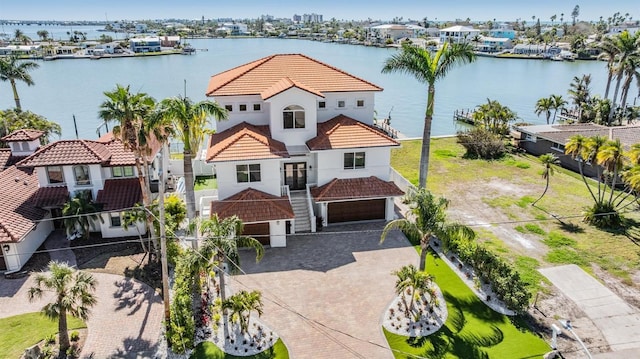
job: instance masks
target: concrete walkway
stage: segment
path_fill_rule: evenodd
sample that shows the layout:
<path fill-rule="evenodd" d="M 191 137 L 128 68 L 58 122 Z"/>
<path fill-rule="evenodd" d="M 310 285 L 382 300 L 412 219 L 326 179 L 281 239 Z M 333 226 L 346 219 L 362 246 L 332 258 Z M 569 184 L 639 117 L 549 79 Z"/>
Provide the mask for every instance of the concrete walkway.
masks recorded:
<path fill-rule="evenodd" d="M 70 248 L 70 243 L 64 230 L 58 229 L 51 233 L 47 238 L 44 243 L 45 249 L 49 251 L 49 255 L 51 260 L 61 263 L 66 263 L 72 267 L 77 268 L 77 264 L 75 255 Z"/>
<path fill-rule="evenodd" d="M 247 275 L 233 276 L 229 283 L 233 290 L 256 289 L 263 292 L 264 312 L 261 320 L 279 334 L 288 348 L 291 357 L 296 359 L 349 358 L 394 358 L 381 331 L 382 315 L 395 296 L 394 291 L 395 277 L 390 273 L 408 264 L 417 265 L 418 255 L 401 233 L 395 231 L 390 233 L 383 245 L 379 245 L 379 238 L 384 222 L 371 222 L 351 225 L 330 226 L 321 233 L 289 236 L 287 240 L 287 247 L 267 249 L 262 262 L 255 264 L 255 252 L 241 251 L 241 264 Z"/>
<path fill-rule="evenodd" d="M 634 349 L 640 349 L 640 312 L 634 309 L 614 293 L 576 265 L 560 266 L 540 269 L 541 273 L 547 277 L 559 290 L 575 303 L 591 319 L 607 341 L 613 352 Z M 600 358 L 610 358 L 605 355 Z"/>

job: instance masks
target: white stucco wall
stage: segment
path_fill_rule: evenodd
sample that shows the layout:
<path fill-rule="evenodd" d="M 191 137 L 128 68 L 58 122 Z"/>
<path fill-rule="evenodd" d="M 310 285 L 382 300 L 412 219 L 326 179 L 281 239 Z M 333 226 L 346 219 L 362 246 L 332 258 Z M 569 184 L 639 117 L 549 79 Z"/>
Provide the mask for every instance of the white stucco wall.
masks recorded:
<path fill-rule="evenodd" d="M 335 178 L 343 179 L 348 178 L 358 178 L 375 176 L 385 181 L 389 181 L 390 147 L 378 147 L 374 148 L 355 149 L 335 150 L 327 150 L 314 152 L 317 154 L 317 183 L 320 187 Z M 365 168 L 361 169 L 344 169 L 344 153 L 348 152 L 365 152 Z"/>
<path fill-rule="evenodd" d="M 265 101 L 270 104 L 270 111 L 269 113 L 271 134 L 273 138 L 288 145 L 304 145 L 310 139 L 317 136 L 317 101 L 322 98 L 297 88 L 291 88 Z M 305 128 L 284 129 L 283 111 L 286 107 L 296 105 L 302 107 L 305 113 Z"/>
<path fill-rule="evenodd" d="M 142 234 L 146 233 L 146 224 L 143 222 L 137 222 L 135 226 L 129 226 L 126 231 L 123 226 L 116 227 L 112 227 L 111 224 L 109 213 L 105 213 L 101 215 L 103 221 L 100 225 L 100 231 L 103 238 L 113 238 L 133 236 L 138 236 L 140 232 Z"/>
<path fill-rule="evenodd" d="M 270 243 L 271 247 L 286 247 L 286 220 L 280 220 L 276 221 L 269 221 L 270 235 Z M 292 227 L 293 229 L 293 224 Z"/>
<path fill-rule="evenodd" d="M 77 185 L 75 181 L 75 177 L 73 173 L 73 166 L 62 166 L 63 174 L 65 183 L 53 184 L 49 184 L 49 180 L 47 175 L 47 171 L 45 167 L 36 167 L 36 173 L 40 187 L 59 186 L 66 185 L 69 192 L 72 197 L 74 196 L 76 191 L 85 190 L 89 189 L 92 191 L 93 199 L 97 198 L 97 194 L 99 190 L 103 189 L 105 177 L 103 177 L 104 173 L 101 166 L 97 164 L 89 165 L 90 185 Z"/>
<path fill-rule="evenodd" d="M 373 124 L 375 101 L 375 92 L 351 92 L 333 93 L 324 93 L 325 97 L 324 99 L 318 99 L 318 101 L 325 101 L 326 105 L 325 109 L 317 109 L 317 118 L 318 122 L 325 122 L 341 114 L 371 125 Z M 357 107 L 357 100 L 364 100 L 364 107 Z M 339 99 L 345 101 L 345 107 L 338 107 L 338 103 Z"/>
<path fill-rule="evenodd" d="M 218 198 L 223 199 L 248 188 L 252 188 L 277 196 L 281 196 L 280 179 L 280 160 L 273 160 L 245 161 L 215 163 L 215 167 L 217 175 L 218 187 Z M 255 182 L 238 183 L 236 175 L 236 166 L 241 164 L 260 164 L 261 174 L 261 181 Z"/>
<path fill-rule="evenodd" d="M 269 104 L 264 102 L 260 96 L 261 95 L 251 95 L 247 96 L 221 96 L 214 98 L 223 108 L 227 105 L 232 106 L 232 111 L 228 112 L 228 119 L 224 121 L 217 121 L 212 125 L 216 132 L 221 132 L 242 122 L 247 122 L 256 125 L 269 125 Z M 253 104 L 260 104 L 261 108 L 259 111 L 253 111 Z M 243 104 L 247 106 L 247 111 L 240 111 L 240 105 Z"/>
<path fill-rule="evenodd" d="M 21 141 L 11 142 L 10 147 L 14 156 L 26 156 L 32 154 L 40 145 L 39 138 L 31 141 Z"/>
<path fill-rule="evenodd" d="M 7 271 L 16 271 L 21 269 L 27 262 L 38 248 L 45 240 L 49 234 L 53 231 L 53 221 L 47 220 L 49 217 L 48 215 L 44 220 L 38 223 L 35 229 L 30 232 L 20 241 L 16 243 L 9 243 L 9 250 L 0 249 L 4 251 L 5 260 L 7 268 Z"/>

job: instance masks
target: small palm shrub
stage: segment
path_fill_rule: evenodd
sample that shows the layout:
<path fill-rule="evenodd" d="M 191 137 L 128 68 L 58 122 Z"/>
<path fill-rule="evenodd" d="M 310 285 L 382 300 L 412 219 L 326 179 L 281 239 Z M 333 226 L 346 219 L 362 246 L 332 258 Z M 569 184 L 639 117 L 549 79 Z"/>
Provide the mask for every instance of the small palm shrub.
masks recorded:
<path fill-rule="evenodd" d="M 506 152 L 506 148 L 503 141 L 500 136 L 493 133 L 488 130 L 481 128 L 475 128 L 465 132 L 458 132 L 457 137 L 457 142 L 463 146 L 466 150 L 465 157 L 470 158 L 493 159 L 501 158 Z"/>
<path fill-rule="evenodd" d="M 79 340 L 80 336 L 78 331 L 72 331 L 70 334 L 70 341 L 75 342 L 77 342 Z"/>
<path fill-rule="evenodd" d="M 586 209 L 584 213 L 583 221 L 596 227 L 602 229 L 613 229 L 620 228 L 622 224 L 622 217 L 615 208 L 614 205 L 605 201 L 598 201 L 593 206 Z"/>

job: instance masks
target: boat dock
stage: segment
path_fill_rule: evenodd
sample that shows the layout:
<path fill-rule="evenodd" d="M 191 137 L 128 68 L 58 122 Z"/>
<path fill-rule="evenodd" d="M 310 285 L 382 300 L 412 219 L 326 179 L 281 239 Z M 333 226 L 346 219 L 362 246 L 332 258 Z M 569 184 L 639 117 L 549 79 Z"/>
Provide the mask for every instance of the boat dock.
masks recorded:
<path fill-rule="evenodd" d="M 475 112 L 469 109 L 463 109 L 461 110 L 456 110 L 454 113 L 453 117 L 454 121 L 460 121 L 473 125 L 477 124 L 473 118 L 473 113 Z"/>
<path fill-rule="evenodd" d="M 399 139 L 408 138 L 403 134 L 401 133 L 397 130 L 392 127 L 391 126 L 388 119 L 384 118 L 386 119 L 374 119 L 373 127 L 377 128 L 382 131 L 390 137 L 394 139 Z"/>

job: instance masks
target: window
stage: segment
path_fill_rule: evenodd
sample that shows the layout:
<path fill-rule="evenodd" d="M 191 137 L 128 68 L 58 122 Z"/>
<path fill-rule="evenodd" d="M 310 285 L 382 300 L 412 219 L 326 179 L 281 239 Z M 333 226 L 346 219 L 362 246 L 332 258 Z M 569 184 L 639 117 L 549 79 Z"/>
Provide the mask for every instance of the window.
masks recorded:
<path fill-rule="evenodd" d="M 27 142 L 22 142 L 22 151 L 28 151 L 30 150 L 29 145 L 29 143 Z"/>
<path fill-rule="evenodd" d="M 553 143 L 552 142 L 551 149 L 562 152 L 563 154 L 565 151 L 565 146 L 561 144 L 557 143 Z"/>
<path fill-rule="evenodd" d="M 338 100 L 337 103 L 337 107 L 340 108 L 344 108 L 346 106 L 346 102 L 343 100 Z"/>
<path fill-rule="evenodd" d="M 300 128 L 305 128 L 305 113 L 303 108 L 296 105 L 286 107 L 283 111 L 283 125 L 285 129 Z"/>
<path fill-rule="evenodd" d="M 232 112 L 233 110 L 233 106 L 231 105 L 226 105 L 224 106 L 225 108 L 228 112 Z"/>
<path fill-rule="evenodd" d="M 248 111 L 247 110 L 247 105 L 245 104 L 240 104 L 239 107 L 239 111 L 244 112 Z"/>
<path fill-rule="evenodd" d="M 116 178 L 123 177 L 132 177 L 134 174 L 133 167 L 131 166 L 122 166 L 120 167 L 112 167 L 111 172 L 112 170 L 112 177 Z"/>
<path fill-rule="evenodd" d="M 258 104 L 253 104 L 253 111 L 261 111 L 261 104 L 257 103 Z"/>
<path fill-rule="evenodd" d="M 356 107 L 364 107 L 364 100 L 357 100 L 356 103 Z"/>
<path fill-rule="evenodd" d="M 344 169 L 360 169 L 365 168 L 365 152 L 356 152 L 354 153 L 345 153 L 344 156 Z"/>
<path fill-rule="evenodd" d="M 89 173 L 89 167 L 85 165 L 78 165 L 73 167 L 73 172 L 75 180 L 76 185 L 82 186 L 83 185 L 90 185 L 91 183 Z"/>
<path fill-rule="evenodd" d="M 61 166 L 49 166 L 47 167 L 46 168 L 47 174 L 49 181 L 50 184 L 64 183 L 64 178 L 62 168 Z"/>
<path fill-rule="evenodd" d="M 326 102 L 324 101 L 319 101 L 318 104 L 318 108 L 321 109 L 325 109 L 326 107 Z"/>
<path fill-rule="evenodd" d="M 247 164 L 243 165 L 236 165 L 237 179 L 237 183 L 259 182 L 261 181 L 260 164 Z"/>
<path fill-rule="evenodd" d="M 120 227 L 121 225 L 121 217 L 119 213 L 110 213 L 110 223 L 111 227 Z"/>

